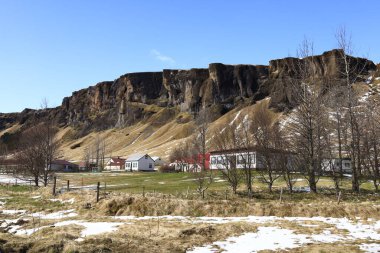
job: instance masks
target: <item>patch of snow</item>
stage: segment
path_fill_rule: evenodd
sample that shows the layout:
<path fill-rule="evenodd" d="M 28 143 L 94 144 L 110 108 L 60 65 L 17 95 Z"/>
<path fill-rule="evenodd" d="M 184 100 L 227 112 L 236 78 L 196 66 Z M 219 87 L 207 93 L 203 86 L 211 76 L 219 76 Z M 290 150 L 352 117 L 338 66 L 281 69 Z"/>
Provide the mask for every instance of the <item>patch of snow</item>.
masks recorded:
<path fill-rule="evenodd" d="M 236 120 L 237 120 L 241 113 L 241 111 L 239 111 L 236 115 L 234 119 L 233 119 L 229 124 L 231 127 Z"/>
<path fill-rule="evenodd" d="M 75 201 L 75 200 L 76 199 L 72 198 L 67 200 L 55 199 L 49 199 L 50 201 L 55 202 L 59 202 L 64 204 L 65 203 L 73 204 Z"/>
<path fill-rule="evenodd" d="M 263 250 L 275 250 L 295 248 L 299 247 L 303 244 L 309 241 L 306 235 L 295 234 L 292 230 L 277 228 L 279 227 L 259 227 L 257 233 L 246 233 L 242 235 L 238 236 L 230 237 L 224 241 L 219 241 L 215 242 L 211 245 L 204 246 L 195 248 L 187 252 L 197 253 L 214 252 L 218 252 L 221 250 L 224 252 L 235 252 L 244 253 L 257 252 Z M 217 250 L 212 249 L 216 246 L 219 249 Z"/>
<path fill-rule="evenodd" d="M 8 215 L 21 214 L 25 214 L 26 212 L 26 210 L 0 210 L 1 213 Z"/>
<path fill-rule="evenodd" d="M 89 222 L 78 220 L 68 220 L 70 221 L 65 221 L 59 222 L 54 224 L 54 226 L 61 227 L 59 226 L 73 225 L 71 224 L 79 225 L 85 227 L 85 228 L 81 233 L 81 237 L 91 236 L 92 235 L 96 235 L 104 233 L 116 231 L 120 225 L 122 225 L 125 223 L 115 222 Z M 82 241 L 82 239 L 81 239 L 77 241 Z"/>
<path fill-rule="evenodd" d="M 380 244 L 376 243 L 371 243 L 367 244 L 363 244 L 359 245 L 359 248 L 363 251 L 369 253 L 376 253 L 380 252 Z"/>
<path fill-rule="evenodd" d="M 7 202 L 1 201 L 0 201 L 0 206 L 6 205 L 4 204 Z"/>
<path fill-rule="evenodd" d="M 29 185 L 29 182 L 32 180 L 25 180 L 13 177 L 14 176 L 8 175 L 0 175 L 0 183 L 6 184 L 19 185 Z"/>
<path fill-rule="evenodd" d="M 34 213 L 30 215 L 30 216 L 42 219 L 60 219 L 74 217 L 78 215 L 78 214 L 74 212 L 75 210 L 76 209 L 71 209 L 69 210 L 65 210 L 51 213 L 47 214 L 46 214 L 42 212 Z"/>
<path fill-rule="evenodd" d="M 29 198 L 33 199 L 38 199 L 42 197 L 39 195 L 37 196 L 33 196 Z"/>

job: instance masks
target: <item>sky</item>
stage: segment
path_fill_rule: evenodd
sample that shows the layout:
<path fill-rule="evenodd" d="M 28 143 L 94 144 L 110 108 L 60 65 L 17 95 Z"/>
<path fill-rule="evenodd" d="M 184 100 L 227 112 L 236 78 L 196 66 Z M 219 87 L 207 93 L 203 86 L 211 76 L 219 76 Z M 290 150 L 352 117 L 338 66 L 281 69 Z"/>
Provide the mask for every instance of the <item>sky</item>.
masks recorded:
<path fill-rule="evenodd" d="M 72 92 L 95 84 L 102 81 L 113 80 L 126 73 L 150 71 L 160 71 L 164 69 L 183 69 L 207 67 L 209 63 L 218 62 L 229 64 L 267 64 L 270 60 L 296 55 L 297 48 L 305 37 L 313 41 L 316 55 L 335 48 L 337 43 L 334 35 L 339 27 L 344 26 L 351 34 L 356 56 L 366 56 L 376 63 L 380 63 L 380 37 L 378 12 L 380 8 L 380 0 L 318 0 L 313 1 L 297 0 L 182 0 L 131 0 L 55 0 L 0 0 L 0 112 L 16 112 L 28 108 L 39 109 L 43 99 L 47 99 L 51 108 L 60 105 L 64 97 L 70 96 Z"/>

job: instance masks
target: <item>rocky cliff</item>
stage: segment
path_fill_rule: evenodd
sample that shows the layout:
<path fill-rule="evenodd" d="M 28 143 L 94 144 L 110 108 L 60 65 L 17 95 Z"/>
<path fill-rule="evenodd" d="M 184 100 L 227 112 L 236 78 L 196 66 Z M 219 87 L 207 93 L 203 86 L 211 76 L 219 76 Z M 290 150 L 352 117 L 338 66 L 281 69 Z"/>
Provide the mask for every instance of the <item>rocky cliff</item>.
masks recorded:
<path fill-rule="evenodd" d="M 242 100 L 249 100 L 254 102 L 269 96 L 271 97 L 271 106 L 280 110 L 288 108 L 291 103 L 291 93 L 289 87 L 290 80 L 298 78 L 299 67 L 306 62 L 312 64 L 312 71 L 308 74 L 317 80 L 333 80 L 337 83 L 344 78 L 342 74 L 344 67 L 342 59 L 342 52 L 338 50 L 332 50 L 316 56 L 303 59 L 295 58 L 286 58 L 269 61 L 269 66 L 255 65 L 227 65 L 219 63 L 212 63 L 206 69 L 172 70 L 166 69 L 161 72 L 130 73 L 122 76 L 113 81 L 101 82 L 95 85 L 75 92 L 69 97 L 64 98 L 61 106 L 46 111 L 26 110 L 18 114 L 0 114 L 0 131 L 16 123 L 27 125 L 36 120 L 50 119 L 60 126 L 75 126 L 89 130 L 94 129 L 102 129 L 129 124 L 146 116 L 146 112 L 141 105 L 152 105 L 160 107 L 175 107 L 182 111 L 193 113 L 203 108 L 216 104 L 227 110 L 231 109 Z M 356 72 L 360 71 L 364 78 L 371 72 L 380 73 L 380 67 L 367 59 L 348 57 Z"/>

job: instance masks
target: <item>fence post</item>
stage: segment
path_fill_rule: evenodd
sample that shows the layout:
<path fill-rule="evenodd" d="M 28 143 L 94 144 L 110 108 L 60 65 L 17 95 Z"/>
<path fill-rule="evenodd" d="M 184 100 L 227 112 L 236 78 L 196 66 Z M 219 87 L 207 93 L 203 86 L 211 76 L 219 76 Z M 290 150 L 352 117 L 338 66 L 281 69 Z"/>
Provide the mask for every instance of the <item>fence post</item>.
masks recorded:
<path fill-rule="evenodd" d="M 145 186 L 143 186 L 143 197 L 145 197 Z"/>
<path fill-rule="evenodd" d="M 96 201 L 97 203 L 99 200 L 99 196 L 100 186 L 100 182 L 98 182 L 97 185 Z"/>
<path fill-rule="evenodd" d="M 281 186 L 280 197 L 280 203 L 282 203 L 282 202 L 283 188 Z"/>
<path fill-rule="evenodd" d="M 54 176 L 53 179 L 53 188 L 52 193 L 54 197 L 56 194 L 56 176 Z"/>
<path fill-rule="evenodd" d="M 226 188 L 225 193 L 225 200 L 228 200 L 228 192 Z"/>
<path fill-rule="evenodd" d="M 70 189 L 70 180 L 67 180 L 67 190 L 69 193 Z"/>
<path fill-rule="evenodd" d="M 338 204 L 340 204 L 341 198 L 341 191 L 339 191 L 338 198 Z"/>

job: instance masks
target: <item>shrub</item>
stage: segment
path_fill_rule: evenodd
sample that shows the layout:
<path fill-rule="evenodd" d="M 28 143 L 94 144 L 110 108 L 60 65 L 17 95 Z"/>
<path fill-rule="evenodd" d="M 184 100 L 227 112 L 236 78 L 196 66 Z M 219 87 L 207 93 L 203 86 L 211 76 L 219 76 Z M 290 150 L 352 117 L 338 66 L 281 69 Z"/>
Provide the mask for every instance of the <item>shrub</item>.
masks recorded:
<path fill-rule="evenodd" d="M 176 172 L 175 167 L 173 166 L 167 165 L 163 165 L 159 167 L 158 171 L 162 173 L 172 173 Z"/>

